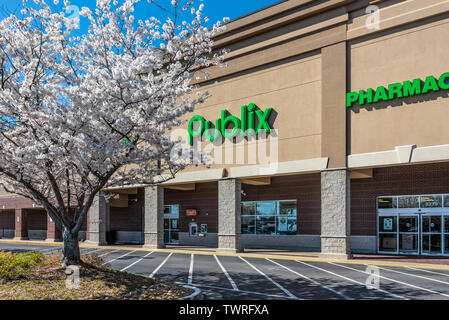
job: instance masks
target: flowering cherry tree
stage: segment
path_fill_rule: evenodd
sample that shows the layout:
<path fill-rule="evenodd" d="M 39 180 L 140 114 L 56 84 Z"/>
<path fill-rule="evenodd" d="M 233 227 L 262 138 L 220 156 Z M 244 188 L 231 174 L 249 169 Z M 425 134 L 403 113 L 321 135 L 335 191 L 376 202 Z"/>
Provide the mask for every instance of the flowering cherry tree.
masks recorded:
<path fill-rule="evenodd" d="M 63 234 L 63 262 L 68 265 L 80 263 L 78 234 L 94 198 L 100 190 L 112 186 L 136 184 L 150 185 L 156 183 L 156 177 L 170 178 L 185 167 L 187 163 L 173 157 L 172 149 L 179 143 L 170 140 L 169 131 L 180 124 L 180 117 L 202 102 L 207 93 L 201 93 L 192 83 L 203 68 L 222 64 L 224 51 L 213 52 L 213 37 L 225 28 L 220 21 L 206 29 L 207 18 L 203 16 L 203 3 L 197 7 L 193 1 L 182 3 L 172 0 L 168 9 L 158 3 L 152 3 L 170 14 L 164 22 L 153 17 L 136 21 L 133 11 L 139 0 L 112 1 L 98 0 L 94 12 L 84 6 L 80 12 L 83 22 L 90 24 L 87 32 L 77 37 L 79 18 L 69 19 L 65 13 L 71 3 L 64 1 L 62 10 L 57 10 L 40 0 L 28 4 L 26 0 L 20 17 L 13 15 L 0 21 L 0 184 L 6 190 L 33 200 L 44 208 Z M 187 15 L 189 22 L 179 20 Z"/>

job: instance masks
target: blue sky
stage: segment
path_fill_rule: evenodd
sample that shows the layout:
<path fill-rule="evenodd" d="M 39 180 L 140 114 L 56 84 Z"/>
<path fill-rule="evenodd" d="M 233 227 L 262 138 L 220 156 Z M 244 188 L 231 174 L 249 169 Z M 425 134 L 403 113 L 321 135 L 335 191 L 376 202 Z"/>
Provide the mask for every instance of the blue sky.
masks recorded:
<path fill-rule="evenodd" d="M 222 19 L 223 17 L 227 17 L 234 19 L 278 2 L 280 0 L 201 0 L 205 5 L 205 15 L 209 17 L 211 22 L 215 22 Z M 153 5 L 151 6 L 144 0 L 142 0 L 135 13 L 137 19 L 143 19 L 147 16 L 154 16 L 160 18 L 165 14 Z M 20 16 L 20 7 L 23 0 L 0 0 L 0 19 L 5 18 L 6 14 L 15 11 L 18 16 Z M 96 1 L 94 0 L 72 0 L 71 4 L 80 7 L 86 6 L 94 9 Z M 80 25 L 81 31 L 85 30 L 82 26 L 87 24 L 87 21 L 80 20 Z M 171 2 L 168 0 L 158 0 L 161 4 Z M 47 4 L 53 4 L 53 0 L 47 0 Z"/>

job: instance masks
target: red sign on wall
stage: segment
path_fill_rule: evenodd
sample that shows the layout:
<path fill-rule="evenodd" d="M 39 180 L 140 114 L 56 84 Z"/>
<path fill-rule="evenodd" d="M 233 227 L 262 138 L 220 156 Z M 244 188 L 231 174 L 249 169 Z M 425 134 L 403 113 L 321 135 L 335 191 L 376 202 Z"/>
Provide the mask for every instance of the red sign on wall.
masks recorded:
<path fill-rule="evenodd" d="M 197 210 L 195 209 L 187 209 L 186 212 L 186 216 L 190 217 L 193 216 L 197 216 Z"/>

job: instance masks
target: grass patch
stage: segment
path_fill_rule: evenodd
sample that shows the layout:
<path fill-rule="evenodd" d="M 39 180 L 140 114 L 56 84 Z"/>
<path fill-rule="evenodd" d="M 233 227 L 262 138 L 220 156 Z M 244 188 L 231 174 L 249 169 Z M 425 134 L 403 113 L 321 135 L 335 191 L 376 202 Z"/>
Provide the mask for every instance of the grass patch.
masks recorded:
<path fill-rule="evenodd" d="M 79 267 L 80 275 L 78 288 L 70 289 L 66 284 L 67 277 L 66 270 L 60 263 L 61 258 L 60 254 L 46 257 L 36 252 L 18 253 L 0 252 L 0 300 L 150 300 L 175 300 L 191 295 L 192 290 L 164 281 L 109 269 L 103 265 L 103 261 L 98 257 L 91 255 L 83 256 L 81 265 Z"/>

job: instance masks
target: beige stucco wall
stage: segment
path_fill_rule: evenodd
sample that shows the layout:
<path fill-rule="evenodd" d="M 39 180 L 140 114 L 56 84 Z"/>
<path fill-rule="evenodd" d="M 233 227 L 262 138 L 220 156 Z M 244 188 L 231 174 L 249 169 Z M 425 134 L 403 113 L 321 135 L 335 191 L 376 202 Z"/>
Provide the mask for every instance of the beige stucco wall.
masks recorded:
<path fill-rule="evenodd" d="M 241 119 L 241 106 L 254 102 L 262 111 L 269 107 L 273 109 L 276 116 L 273 126 L 277 133 L 278 143 L 278 158 L 280 162 L 315 158 L 319 158 L 321 154 L 321 60 L 319 52 L 290 59 L 281 63 L 272 64 L 219 82 L 201 87 L 201 91 L 209 91 L 209 97 L 204 104 L 198 105 L 193 113 L 186 114 L 183 128 L 187 128 L 187 123 L 193 115 L 200 115 L 215 124 L 215 120 L 221 116 L 221 110 L 226 109 L 232 114 Z M 248 144 L 255 144 L 254 140 L 236 146 L 228 143 L 223 144 L 223 162 L 230 147 L 234 149 L 234 159 L 236 153 L 246 149 L 244 163 L 238 164 L 215 164 L 211 168 L 229 168 L 235 166 L 253 164 L 248 162 Z M 187 170 L 193 171 L 205 169 L 192 167 Z M 203 142 L 202 148 L 207 146 L 209 142 Z"/>
<path fill-rule="evenodd" d="M 449 61 L 448 57 L 449 47 L 449 14 L 439 17 L 433 18 L 423 22 L 390 30 L 379 35 L 359 39 L 349 42 L 350 62 L 350 91 L 365 90 L 369 88 L 375 89 L 379 86 L 419 78 L 424 79 L 431 74 L 438 77 L 442 74 L 449 71 Z M 427 95 L 401 99 L 354 108 L 350 114 L 350 153 L 353 154 L 393 150 L 396 146 L 415 145 L 419 147 L 448 144 L 449 140 L 448 112 L 449 104 L 448 91 L 438 93 L 431 93 Z"/>

